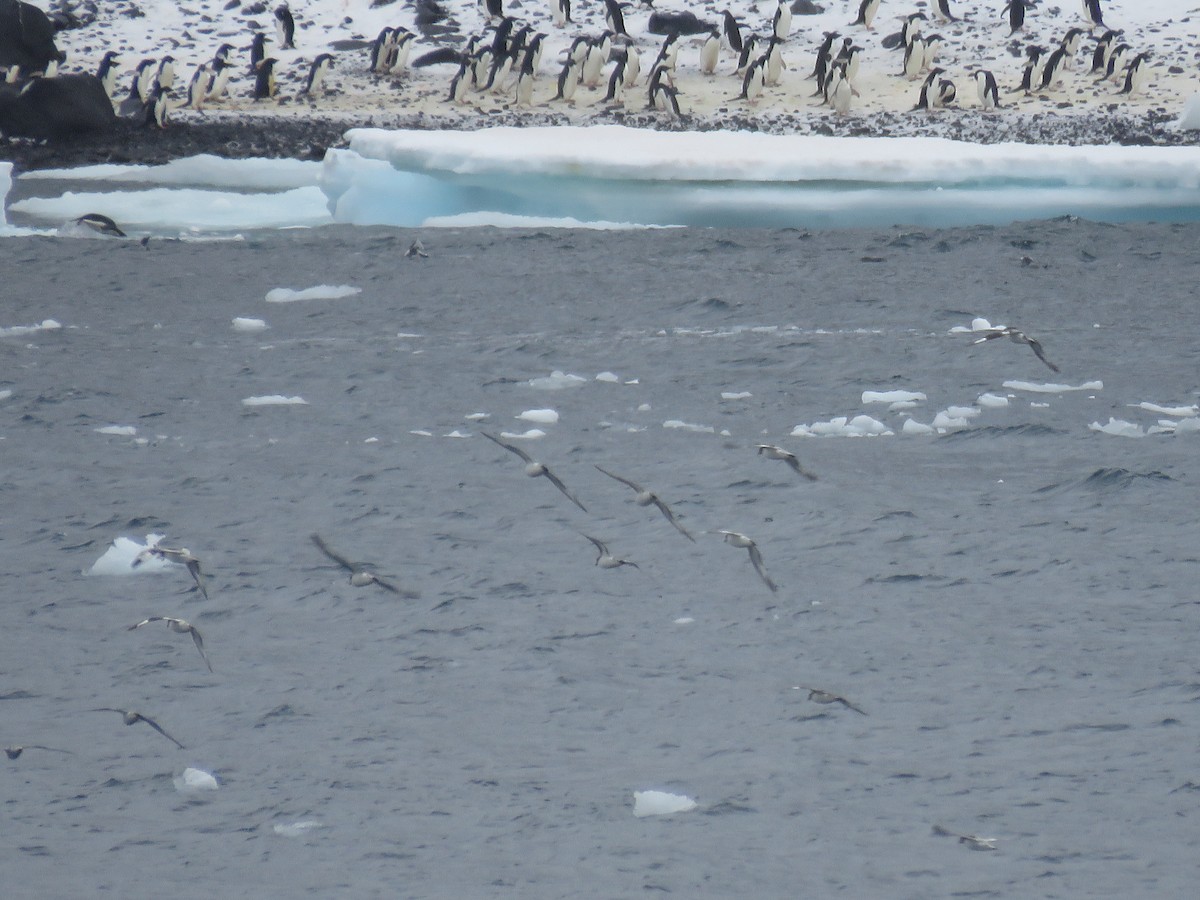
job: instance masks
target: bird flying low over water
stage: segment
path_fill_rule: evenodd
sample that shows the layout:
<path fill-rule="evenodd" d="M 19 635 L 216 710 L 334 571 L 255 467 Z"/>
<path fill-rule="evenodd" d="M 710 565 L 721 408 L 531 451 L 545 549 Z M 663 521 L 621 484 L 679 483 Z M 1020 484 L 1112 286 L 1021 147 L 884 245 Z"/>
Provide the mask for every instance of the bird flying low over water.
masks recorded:
<path fill-rule="evenodd" d="M 408 599 L 419 599 L 419 592 L 400 588 L 390 582 L 380 578 L 360 563 L 355 563 L 330 548 L 319 534 L 312 534 L 311 538 L 313 542 L 324 555 L 343 568 L 350 572 L 349 583 L 353 586 L 359 587 L 372 584 Z"/>
<path fill-rule="evenodd" d="M 818 480 L 816 476 L 803 468 L 795 454 L 776 445 L 760 444 L 756 446 L 759 455 L 765 455 L 770 459 L 783 461 L 798 474 L 812 481 Z"/>
<path fill-rule="evenodd" d="M 127 630 L 135 630 L 152 623 L 160 621 L 164 622 L 169 630 L 182 634 L 190 634 L 197 649 L 210 672 L 214 671 L 205 651 L 202 638 L 198 630 L 190 623 L 183 619 L 171 617 L 151 616 L 133 625 L 128 626 Z"/>
<path fill-rule="evenodd" d="M 656 494 L 633 481 L 615 474 L 595 464 L 598 470 L 609 477 L 633 489 L 636 493 L 635 502 L 640 506 L 647 506 L 652 504 L 657 507 L 664 517 L 685 537 L 694 542 L 695 538 L 677 519 L 665 502 Z"/>
<path fill-rule="evenodd" d="M 801 685 L 797 688 L 809 691 L 808 699 L 813 702 L 827 705 L 836 703 L 865 716 L 868 714 L 865 711 L 852 703 L 844 697 L 819 689 Z"/>
<path fill-rule="evenodd" d="M 125 725 L 130 726 L 135 724 L 140 721 L 145 723 L 165 737 L 174 743 L 181 749 L 185 749 L 181 743 L 169 734 L 159 725 L 153 720 L 136 711 L 114 708 L 105 707 L 92 709 L 92 711 L 109 711 L 116 712 L 122 716 Z"/>
<path fill-rule="evenodd" d="M 993 851 L 997 849 L 995 845 L 998 838 L 986 838 L 971 834 L 960 834 L 949 830 L 939 825 L 934 825 L 933 830 L 934 835 L 956 837 L 960 844 L 964 844 L 973 850 L 982 851 Z"/>
<path fill-rule="evenodd" d="M 607 569 L 616 568 L 627 565 L 635 568 L 639 568 L 636 563 L 620 558 L 614 556 L 604 542 L 587 534 L 582 534 L 588 540 L 596 547 L 598 554 L 594 565 Z"/>
<path fill-rule="evenodd" d="M 1030 337 L 1018 329 L 1011 327 L 1006 327 L 991 332 L 977 339 L 973 343 L 978 344 L 1006 337 L 1015 343 L 1028 345 L 1035 355 L 1048 367 L 1054 372 L 1058 373 L 1060 369 L 1046 358 L 1039 341 Z"/>
<path fill-rule="evenodd" d="M 152 557 L 172 562 L 186 566 L 196 585 L 207 601 L 208 598 L 204 576 L 201 570 L 200 560 L 186 548 L 169 548 L 156 545 L 145 547 L 131 562 L 131 567 L 136 568 L 146 560 Z"/>
<path fill-rule="evenodd" d="M 583 511 L 587 511 L 581 502 L 568 490 L 563 482 L 545 465 L 536 461 L 522 449 L 486 432 L 480 432 L 485 437 L 521 458 L 526 463 L 525 470 L 526 475 L 530 477 L 544 476 L 565 496 Z"/>
<path fill-rule="evenodd" d="M 761 554 L 755 542 L 747 536 L 741 533 L 719 529 L 716 533 L 722 536 L 725 542 L 735 547 L 747 549 L 752 563 L 757 573 L 769 589 L 773 592 L 778 592 L 778 587 L 770 578 L 766 572 Z"/>
<path fill-rule="evenodd" d="M 14 760 L 20 757 L 25 750 L 34 749 L 43 750 L 67 754 L 71 754 L 72 751 L 40 745 L 16 745 L 3 748 L 4 752 L 9 760 Z"/>

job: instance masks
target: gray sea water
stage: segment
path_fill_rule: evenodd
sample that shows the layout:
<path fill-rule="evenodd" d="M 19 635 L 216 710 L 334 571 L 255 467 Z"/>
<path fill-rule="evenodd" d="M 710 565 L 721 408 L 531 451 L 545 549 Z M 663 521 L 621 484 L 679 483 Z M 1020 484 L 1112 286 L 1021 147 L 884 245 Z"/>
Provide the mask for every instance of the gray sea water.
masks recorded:
<path fill-rule="evenodd" d="M 2 761 L 4 835 L 0 855 L 4 897 L 639 897 L 1186 897 L 1194 891 L 1198 850 L 1200 432 L 1123 437 L 1088 427 L 1117 419 L 1140 431 L 1172 418 L 1138 406 L 1194 407 L 1200 390 L 1199 225 L 1105 226 L 1067 219 L 998 227 L 856 231 L 425 231 L 426 260 L 403 255 L 417 232 L 336 227 L 206 243 L 6 238 L 2 329 L 55 319 L 63 328 L 0 336 L 0 580 L 0 742 L 54 746 Z M 181 571 L 125 576 L 85 575 L 115 539 L 156 532 L 202 558 L 210 600 Z M 422 595 L 417 601 L 355 586 L 309 542 L 310 533 Z M 537 426 L 547 435 L 520 443 L 581 498 L 586 514 L 478 431 L 519 433 Z M 1027 330 L 1062 371 L 1056 376 L 1023 346 L 950 332 L 979 316 Z M 987 394 L 1008 399 L 940 435 L 903 434 L 901 427 Z M 897 433 L 878 437 L 791 437 L 792 429 L 867 414 Z M 655 489 L 697 538 L 693 544 L 595 464 Z M 201 629 L 215 672 L 209 674 L 187 635 L 129 626 L 149 615 L 183 616 Z M 696 810 L 636 819 L 632 795 L 648 789 L 690 796 Z M 265 303 L 268 290 L 325 284 L 361 287 L 345 299 Z M 708 531 L 749 533 L 780 591 L 771 594 L 741 551 Z M 819 478 L 811 483 L 754 451 L 762 441 L 790 447 Z M 862 392 L 906 389 L 928 397 L 909 411 L 864 402 Z M 215 774 L 218 791 L 185 795 L 172 782 L 189 765 Z M 186 745 L 182 751 L 151 730 L 94 707 L 139 709 Z M 601 570 L 586 533 L 640 566 Z M 810 702 L 803 686 L 838 692 L 867 713 Z M 976 852 L 933 828 L 995 838 L 995 852 Z M 304 405 L 246 407 L 246 397 L 302 396 Z M 555 370 L 583 379 L 556 391 L 539 386 Z M 262 317 L 267 331 L 234 332 L 232 317 Z M 560 420 L 539 426 L 514 417 L 547 408 Z"/>

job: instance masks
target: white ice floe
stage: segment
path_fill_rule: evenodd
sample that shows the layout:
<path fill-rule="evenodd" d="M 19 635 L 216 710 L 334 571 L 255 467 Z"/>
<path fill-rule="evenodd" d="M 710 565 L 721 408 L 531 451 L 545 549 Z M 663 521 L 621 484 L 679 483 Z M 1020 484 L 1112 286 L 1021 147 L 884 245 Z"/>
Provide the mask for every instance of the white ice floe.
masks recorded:
<path fill-rule="evenodd" d="M 1103 424 L 1097 421 L 1089 424 L 1089 429 L 1095 431 L 1115 436 L 1130 437 L 1144 437 L 1147 433 L 1146 429 L 1134 423 L 1110 417 L 1109 421 Z"/>
<path fill-rule="evenodd" d="M 531 422 L 539 424 L 556 424 L 559 420 L 559 415 L 556 410 L 545 408 L 547 409 L 532 409 L 523 411 L 515 417 L 519 420 Z"/>
<path fill-rule="evenodd" d="M 301 837 L 310 832 L 325 827 L 322 823 L 316 820 L 302 820 L 292 823 L 288 823 L 274 824 L 273 829 L 274 833 L 285 837 L 294 838 Z"/>
<path fill-rule="evenodd" d="M 560 370 L 555 370 L 548 376 L 541 376 L 530 379 L 528 383 L 532 388 L 543 390 L 558 390 L 580 386 L 586 383 L 587 379 L 577 375 L 565 373 Z"/>
<path fill-rule="evenodd" d="M 0 402 L 8 399 L 12 396 L 13 392 L 11 389 L 4 389 L 0 391 Z"/>
<path fill-rule="evenodd" d="M 971 417 L 956 415 L 951 411 L 954 409 L 960 410 L 963 408 L 958 407 L 940 411 L 935 416 L 932 422 L 932 427 L 941 432 L 965 428 L 971 424 L 970 419 Z M 978 416 L 979 410 L 973 410 L 974 414 Z"/>
<path fill-rule="evenodd" d="M 659 816 L 694 810 L 697 806 L 696 801 L 689 797 L 655 790 L 635 791 L 633 813 L 635 817 Z"/>
<path fill-rule="evenodd" d="M 347 285 L 331 285 L 324 284 L 304 289 L 275 288 L 269 291 L 265 297 L 266 302 L 275 303 L 282 303 L 311 300 L 330 300 L 346 298 L 361 293 L 361 288 Z"/>
<path fill-rule="evenodd" d="M 1005 396 L 989 393 L 983 393 L 977 398 L 976 402 L 980 407 L 987 408 L 1005 408 L 1009 406 L 1009 399 Z"/>
<path fill-rule="evenodd" d="M 505 439 L 512 440 L 536 440 L 545 437 L 545 432 L 537 428 L 533 428 L 520 433 L 501 431 L 500 436 Z"/>
<path fill-rule="evenodd" d="M 920 392 L 901 390 L 875 391 L 868 390 L 862 392 L 861 399 L 862 404 L 877 403 L 888 403 L 892 404 L 901 403 L 923 402 L 927 400 L 927 394 Z"/>
<path fill-rule="evenodd" d="M 45 319 L 40 324 L 27 326 L 21 325 L 6 327 L 0 327 L 0 337 L 21 336 L 44 331 L 53 331 L 60 330 L 63 326 L 57 321 L 53 319 Z"/>
<path fill-rule="evenodd" d="M 232 322 L 233 330 L 240 332 L 256 332 L 264 330 L 268 327 L 266 321 L 258 318 L 244 317 L 233 317 Z"/>
<path fill-rule="evenodd" d="M 244 406 L 250 407 L 284 405 L 307 405 L 307 401 L 299 396 L 287 396 L 286 395 L 271 395 L 253 396 L 245 398 L 241 401 Z"/>
<path fill-rule="evenodd" d="M 795 426 L 790 434 L 792 436 L 841 436 L 850 437 L 873 436 L 891 436 L 895 433 L 883 423 L 865 414 L 861 414 L 852 418 L 844 416 L 836 417 L 827 422 L 808 425 L 802 424 Z"/>
<path fill-rule="evenodd" d="M 720 399 L 728 401 L 733 401 L 751 398 L 754 395 L 746 390 L 741 392 L 721 392 Z"/>
<path fill-rule="evenodd" d="M 211 791 L 215 791 L 220 787 L 217 781 L 211 773 L 195 768 L 189 767 L 184 769 L 182 773 L 173 778 L 173 783 L 177 791 L 186 794 L 196 794 Z"/>
<path fill-rule="evenodd" d="M 1003 382 L 1002 386 L 1008 389 L 1036 393 L 1061 393 L 1103 389 L 1103 381 L 1099 380 L 1086 382 L 1076 386 L 1054 383 L 1043 383 L 1012 380 Z"/>
<path fill-rule="evenodd" d="M 147 556 L 135 569 L 132 565 L 133 561 L 146 549 L 157 545 L 163 538 L 162 534 L 150 533 L 145 536 L 145 544 L 123 536 L 115 538 L 110 546 L 105 552 L 87 571 L 90 575 L 128 575 L 167 571 L 175 568 L 175 564 L 156 556 Z"/>
<path fill-rule="evenodd" d="M 711 426 L 689 423 L 676 419 L 663 421 L 663 428 L 701 433 L 715 433 L 715 428 Z"/>
<path fill-rule="evenodd" d="M 479 211 L 445 215 L 428 216 L 419 223 L 423 227 L 440 228 L 493 227 L 499 228 L 580 229 L 608 231 L 646 229 L 657 226 L 644 225 L 632 222 L 588 221 L 569 216 L 552 217 L 542 216 L 533 216 L 491 211 Z"/>
<path fill-rule="evenodd" d="M 258 191 L 278 191 L 318 185 L 322 167 L 320 162 L 289 159 L 231 159 L 205 154 L 201 154 L 158 165 L 136 165 L 102 164 L 66 169 L 42 169 L 24 173 L 20 180 L 62 180 L 185 186 L 236 189 L 252 189 Z"/>
<path fill-rule="evenodd" d="M 1130 404 L 1133 406 L 1160 415 L 1183 418 L 1194 417 L 1200 413 L 1200 408 L 1195 405 L 1167 407 L 1144 401 L 1137 404 Z"/>
<path fill-rule="evenodd" d="M 607 383 L 619 383 L 619 379 L 616 374 L 608 371 L 598 373 L 595 377 L 596 381 Z"/>
<path fill-rule="evenodd" d="M 1177 121 L 1177 127 L 1184 130 L 1200 130 L 1200 94 L 1192 94 L 1187 100 L 1183 111 L 1180 117 Z"/>
<path fill-rule="evenodd" d="M 118 436 L 131 436 L 135 435 L 137 430 L 135 426 L 119 425 L 110 425 L 99 427 L 94 429 L 95 433 Z"/>
<path fill-rule="evenodd" d="M 956 325 L 950 329 L 950 333 L 973 333 L 1001 330 L 1006 326 L 1000 325 L 994 325 L 985 318 L 978 317 L 973 319 L 969 326 Z"/>
<path fill-rule="evenodd" d="M 490 413 L 480 412 L 464 415 L 464 419 L 468 421 L 479 421 L 484 420 L 490 417 Z"/>
<path fill-rule="evenodd" d="M 906 435 L 931 435 L 936 433 L 936 429 L 933 426 L 920 423 L 912 419 L 906 419 L 901 428 L 901 432 Z"/>

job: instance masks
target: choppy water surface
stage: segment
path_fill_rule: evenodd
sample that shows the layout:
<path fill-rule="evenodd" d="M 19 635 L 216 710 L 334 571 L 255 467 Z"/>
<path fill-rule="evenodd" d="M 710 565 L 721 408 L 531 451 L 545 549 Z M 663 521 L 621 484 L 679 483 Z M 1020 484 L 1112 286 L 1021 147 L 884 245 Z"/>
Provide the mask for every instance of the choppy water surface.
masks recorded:
<path fill-rule="evenodd" d="M 333 228 L 206 244 L 6 239 L 9 281 L 0 334 L 0 502 L 0 695 L 4 743 L 57 747 L 4 760 L 6 895 L 28 896 L 628 896 L 659 889 L 683 896 L 1185 896 L 1194 884 L 1196 792 L 1198 432 L 1187 428 L 1197 399 L 1196 226 L 1101 226 L 1064 220 L 1001 228 L 919 231 L 425 232 L 427 259 L 404 257 L 415 232 Z M 84 575 L 115 539 L 154 532 L 197 553 L 209 574 L 207 602 L 182 570 L 127 576 Z M 416 601 L 354 586 L 309 542 L 310 533 L 423 595 Z M 478 431 L 518 433 L 537 426 L 547 436 L 524 442 L 587 506 L 586 514 Z M 1062 371 L 1056 376 L 1025 347 L 951 331 L 979 316 L 1028 330 Z M 691 543 L 596 464 L 655 489 L 697 538 Z M 695 798 L 696 810 L 635 819 L 632 793 L 652 788 Z M 211 675 L 186 634 L 129 626 L 148 615 L 183 616 L 203 631 Z M 769 592 L 742 551 L 707 533 L 721 528 L 753 536 L 779 593 Z M 266 303 L 267 291 L 327 284 L 362 288 L 338 299 Z M 792 437 L 796 425 L 836 432 L 860 415 L 895 433 L 876 437 Z M 754 453 L 763 441 L 794 449 L 817 482 Z M 187 745 L 181 751 L 151 730 L 94 707 L 137 708 Z M 189 766 L 215 774 L 218 790 L 184 795 L 172 782 Z M 588 533 L 641 568 L 599 569 Z M 810 702 L 802 685 L 842 693 L 868 714 Z M 863 391 L 924 393 L 911 409 L 864 401 Z M 974 852 L 933 827 L 996 838 L 996 852 Z M 961 421 L 942 434 L 908 434 L 941 414 Z M 234 331 L 233 318 L 264 319 L 267 330 Z M 276 395 L 305 403 L 246 405 Z"/>

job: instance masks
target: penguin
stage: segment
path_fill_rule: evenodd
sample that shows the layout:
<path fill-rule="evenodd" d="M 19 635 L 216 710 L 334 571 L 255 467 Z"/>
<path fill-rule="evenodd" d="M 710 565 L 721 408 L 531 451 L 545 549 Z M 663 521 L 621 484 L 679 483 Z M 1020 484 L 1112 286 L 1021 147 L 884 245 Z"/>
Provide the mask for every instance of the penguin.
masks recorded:
<path fill-rule="evenodd" d="M 21 79 L 21 68 L 19 64 L 14 64 L 7 67 L 4 74 L 4 83 L 9 84 L 17 84 Z M 135 75 L 133 83 L 134 90 L 136 90 L 137 80 Z"/>
<path fill-rule="evenodd" d="M 1027 95 L 1031 93 L 1038 78 L 1041 56 L 1045 52 L 1045 48 L 1031 45 L 1025 49 L 1026 59 L 1023 68 L 1022 79 L 1019 85 L 1015 90 L 1024 91 Z"/>
<path fill-rule="evenodd" d="M 295 35 L 295 24 L 293 16 L 286 2 L 275 9 L 274 14 L 278 49 L 295 49 L 294 39 Z"/>
<path fill-rule="evenodd" d="M 567 24 L 573 24 L 571 17 L 571 0 L 550 0 L 552 20 L 556 27 L 563 28 Z"/>
<path fill-rule="evenodd" d="M 741 92 L 736 99 L 745 100 L 755 106 L 763 93 L 764 83 L 764 72 L 761 58 L 752 62 L 747 66 L 743 79 Z"/>
<path fill-rule="evenodd" d="M 1092 28 L 1106 27 L 1103 18 L 1100 0 L 1083 0 L 1083 12 L 1084 16 L 1089 22 Z"/>
<path fill-rule="evenodd" d="M 1003 16 L 1007 15 L 1010 29 L 1009 36 L 1023 29 L 1026 9 L 1026 0 L 1008 0 L 1000 14 Z"/>
<path fill-rule="evenodd" d="M 535 75 L 531 57 L 527 54 L 519 71 L 516 89 L 516 102 L 518 106 L 531 106 Z"/>
<path fill-rule="evenodd" d="M 878 11 L 880 4 L 880 0 L 861 0 L 858 11 L 857 17 L 853 22 L 849 23 L 852 26 L 862 25 L 868 30 L 873 30 L 873 21 Z"/>
<path fill-rule="evenodd" d="M 333 67 L 333 59 L 330 53 L 321 53 L 311 63 L 305 85 L 301 92 L 302 95 L 307 96 L 310 100 L 314 100 L 317 93 L 321 90 L 325 77 Z"/>
<path fill-rule="evenodd" d="M 479 5 L 489 19 L 501 19 L 504 17 L 502 0 L 481 0 Z"/>
<path fill-rule="evenodd" d="M 788 0 L 778 0 L 777 5 L 772 21 L 772 32 L 775 38 L 782 42 L 787 40 L 790 35 L 793 15 Z"/>
<path fill-rule="evenodd" d="M 557 92 L 552 100 L 561 100 L 572 105 L 574 95 L 579 82 L 579 63 L 573 58 L 568 56 L 557 78 Z"/>
<path fill-rule="evenodd" d="M 998 98 L 998 89 L 996 80 L 992 72 L 983 69 L 974 71 L 973 77 L 975 81 L 980 104 L 983 110 L 988 111 L 1001 108 Z"/>
<path fill-rule="evenodd" d="M 819 85 L 823 82 L 832 57 L 832 42 L 840 36 L 837 32 L 825 32 L 823 40 L 818 49 L 817 59 L 812 72 L 809 77 L 817 79 Z"/>
<path fill-rule="evenodd" d="M 475 90 L 482 92 L 487 86 L 490 73 L 493 67 L 494 55 L 491 47 L 485 46 L 476 52 L 472 60 L 471 73 L 471 83 Z"/>
<path fill-rule="evenodd" d="M 1061 46 L 1050 54 L 1043 66 L 1041 71 L 1040 90 L 1052 89 L 1061 78 L 1066 56 L 1065 47 Z"/>
<path fill-rule="evenodd" d="M 621 4 L 614 0 L 604 0 L 605 6 L 605 20 L 607 29 L 615 34 L 628 37 L 622 11 Z"/>
<path fill-rule="evenodd" d="M 828 102 L 837 116 L 845 115 L 849 110 L 853 97 L 859 96 L 846 74 L 847 64 L 843 61 L 834 65 L 830 74 L 827 96 Z"/>
<path fill-rule="evenodd" d="M 1073 27 L 1067 31 L 1060 43 L 1061 48 L 1065 51 L 1064 68 L 1069 70 L 1073 70 L 1075 66 L 1075 61 L 1083 35 L 1085 33 L 1084 29 Z"/>
<path fill-rule="evenodd" d="M 199 65 L 196 69 L 189 83 L 185 107 L 190 107 L 195 110 L 200 110 L 210 95 L 215 75 L 210 64 L 206 62 Z"/>
<path fill-rule="evenodd" d="M 142 98 L 139 86 L 139 74 L 135 71 L 131 78 L 130 86 L 126 95 L 117 106 L 117 113 L 124 117 L 133 117 L 143 112 L 148 98 Z M 13 66 L 8 71 L 5 81 L 10 83 L 14 77 L 14 72 L 19 67 Z"/>
<path fill-rule="evenodd" d="M 732 52 L 740 55 L 743 47 L 743 42 L 738 22 L 727 8 L 723 13 L 723 30 L 724 36 Z"/>
<path fill-rule="evenodd" d="M 786 66 L 781 54 L 782 41 L 773 34 L 768 43 L 768 47 L 764 54 L 764 86 L 775 86 L 779 84 L 782 76 L 782 71 Z"/>
<path fill-rule="evenodd" d="M 910 80 L 916 80 L 924 67 L 925 53 L 925 41 L 917 34 L 912 39 L 905 52 L 902 75 Z"/>
<path fill-rule="evenodd" d="M 895 49 L 907 48 L 915 38 L 921 34 L 920 22 L 927 21 L 927 18 L 922 11 L 908 15 L 904 20 L 900 34 L 900 42 Z"/>
<path fill-rule="evenodd" d="M 464 59 L 460 64 L 458 69 L 451 82 L 448 98 L 448 103 L 461 104 L 468 102 L 468 92 L 471 80 L 471 68 L 469 60 Z"/>
<path fill-rule="evenodd" d="M 641 68 L 640 55 L 635 45 L 631 43 L 626 46 L 625 54 L 626 58 L 624 70 L 625 70 L 624 83 L 625 81 L 625 88 L 631 88 L 635 87 L 640 76 L 641 72 Z"/>
<path fill-rule="evenodd" d="M 217 100 L 224 96 L 227 87 L 234 70 L 234 65 L 218 55 L 210 64 L 214 77 L 206 100 Z"/>
<path fill-rule="evenodd" d="M 234 52 L 234 48 L 230 43 L 222 43 L 214 54 L 213 61 L 215 64 L 217 62 L 228 63 L 230 55 Z"/>
<path fill-rule="evenodd" d="M 164 57 L 159 63 L 156 76 L 158 84 L 162 87 L 164 91 L 170 91 L 174 84 L 175 72 L 174 66 L 175 62 L 174 58 L 168 55 Z"/>
<path fill-rule="evenodd" d="M 918 104 L 912 109 L 917 110 L 930 110 L 936 106 L 936 88 L 935 84 L 940 75 L 945 73 L 941 68 L 935 68 L 929 72 L 920 89 Z"/>
<path fill-rule="evenodd" d="M 385 27 L 379 33 L 370 46 L 369 68 L 371 72 L 380 73 L 384 71 L 387 61 L 388 50 L 390 46 L 392 30 L 390 27 Z"/>
<path fill-rule="evenodd" d="M 664 41 L 656 58 L 655 65 L 660 65 L 664 66 L 671 72 L 675 71 L 677 64 L 677 59 L 679 47 L 678 42 L 678 32 L 673 32 L 665 37 Z"/>
<path fill-rule="evenodd" d="M 403 72 L 407 66 L 413 43 L 415 37 L 414 33 L 404 28 L 393 29 L 391 40 L 391 46 L 387 72 Z"/>
<path fill-rule="evenodd" d="M 144 128 L 153 126 L 162 129 L 166 129 L 169 110 L 169 101 L 167 92 L 162 87 L 156 83 L 153 87 L 145 106 L 145 116 L 143 122 Z"/>
<path fill-rule="evenodd" d="M 1117 94 L 1127 94 L 1140 93 L 1149 79 L 1148 53 L 1142 53 L 1135 56 L 1129 63 L 1126 69 L 1126 75 L 1124 85 Z"/>
<path fill-rule="evenodd" d="M 110 217 L 97 213 L 88 213 L 75 219 L 76 224 L 90 228 L 100 234 L 116 237 L 123 237 L 127 236 Z"/>
<path fill-rule="evenodd" d="M 751 34 L 743 40 L 743 44 L 735 74 L 740 76 L 744 76 L 746 70 L 751 63 L 755 55 L 757 49 L 758 37 L 756 34 Z"/>
<path fill-rule="evenodd" d="M 143 103 L 148 102 L 154 87 L 157 83 L 157 77 L 158 67 L 156 61 L 152 59 L 143 59 L 135 71 L 134 79 L 137 95 Z"/>
<path fill-rule="evenodd" d="M 700 51 L 700 72 L 705 75 L 714 75 L 719 62 L 720 46 L 720 30 L 714 27 L 702 45 Z"/>
<path fill-rule="evenodd" d="M 111 98 L 116 88 L 120 60 L 116 51 L 110 51 L 105 52 L 98 67 L 97 76 L 104 88 L 105 92 Z"/>
<path fill-rule="evenodd" d="M 943 46 L 944 42 L 943 36 L 939 34 L 932 34 L 921 38 L 924 42 L 925 46 L 922 65 L 923 69 L 927 70 L 935 64 L 937 57 Z"/>
<path fill-rule="evenodd" d="M 274 67 L 277 61 L 274 57 L 268 57 L 260 62 L 256 76 L 253 96 L 255 100 L 266 99 L 274 99 L 276 92 L 276 81 L 274 73 Z"/>
<path fill-rule="evenodd" d="M 250 73 L 253 77 L 257 74 L 259 65 L 265 57 L 265 44 L 267 40 L 265 33 L 258 32 L 253 35 L 250 50 Z"/>
<path fill-rule="evenodd" d="M 503 17 L 494 29 L 493 36 L 490 46 L 494 56 L 498 56 L 507 52 L 515 23 L 515 19 L 511 17 Z"/>
<path fill-rule="evenodd" d="M 624 105 L 625 75 L 626 57 L 620 56 L 616 60 L 608 82 L 608 88 L 603 102 Z"/>
<path fill-rule="evenodd" d="M 681 116 L 678 100 L 678 91 L 672 82 L 670 70 L 664 66 L 657 65 L 652 69 L 648 82 L 648 103 L 647 108 L 662 111 L 669 111 L 676 119 Z"/>
<path fill-rule="evenodd" d="M 934 13 L 940 21 L 949 22 L 954 22 L 959 20 L 952 14 L 950 6 L 951 0 L 937 0 L 934 4 Z"/>
<path fill-rule="evenodd" d="M 940 79 L 937 84 L 937 89 L 935 98 L 937 107 L 945 107 L 954 102 L 956 98 L 956 88 L 952 80 L 946 79 Z"/>
<path fill-rule="evenodd" d="M 581 75 L 581 80 L 584 85 L 590 88 L 596 88 L 600 81 L 602 69 L 608 58 L 609 54 L 601 40 L 597 40 L 589 45 L 588 51 L 583 64 Z"/>
<path fill-rule="evenodd" d="M 1127 43 L 1121 43 L 1114 49 L 1109 57 L 1106 69 L 1101 81 L 1110 80 L 1118 80 L 1126 65 L 1126 61 L 1132 52 L 1132 48 Z"/>
<path fill-rule="evenodd" d="M 507 90 L 506 83 L 517 61 L 509 51 L 494 57 L 492 65 L 489 70 L 483 89 L 488 90 L 495 94 L 501 94 Z M 520 68 L 518 67 L 517 71 L 519 76 Z"/>
<path fill-rule="evenodd" d="M 843 75 L 845 79 L 853 85 L 857 78 L 860 66 L 860 58 L 863 48 L 852 44 L 841 60 L 845 63 Z"/>
<path fill-rule="evenodd" d="M 572 59 L 581 69 L 585 61 L 590 45 L 590 40 L 585 36 L 577 36 L 572 42 L 567 52 L 568 58 Z"/>
<path fill-rule="evenodd" d="M 1114 41 L 1119 36 L 1119 32 L 1115 30 L 1107 30 L 1097 41 L 1097 45 L 1093 52 L 1091 69 L 1089 75 L 1106 70 L 1114 48 Z"/>

